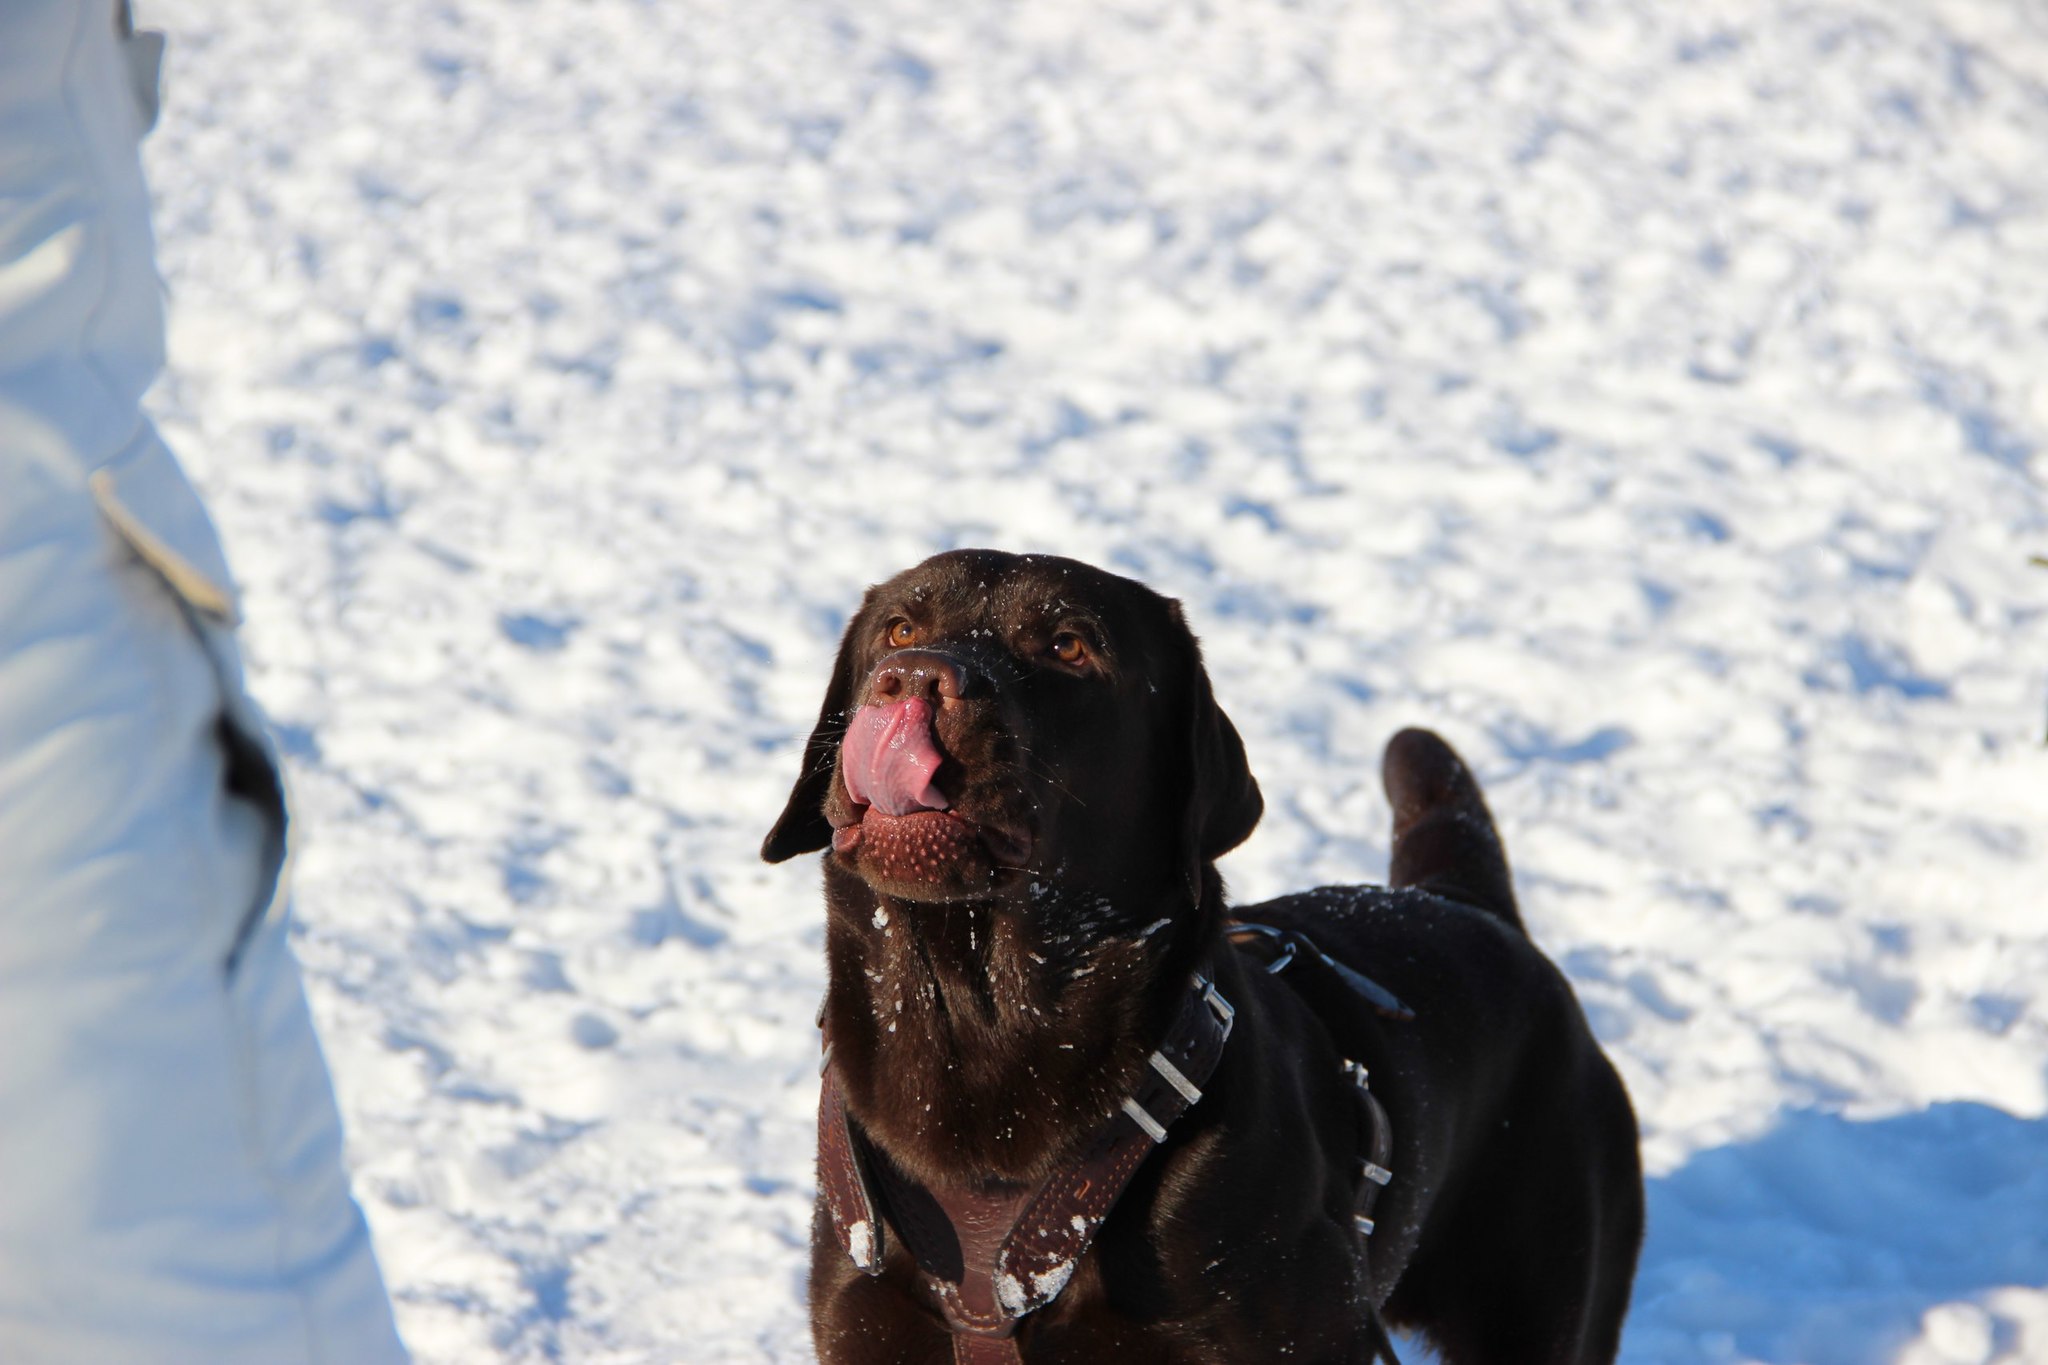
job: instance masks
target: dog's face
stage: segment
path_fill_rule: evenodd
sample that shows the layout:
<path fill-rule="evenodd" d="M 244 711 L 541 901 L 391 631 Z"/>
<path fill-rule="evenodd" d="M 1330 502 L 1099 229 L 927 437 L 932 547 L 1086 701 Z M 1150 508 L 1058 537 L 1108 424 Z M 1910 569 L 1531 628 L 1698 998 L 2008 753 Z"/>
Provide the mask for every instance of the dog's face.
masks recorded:
<path fill-rule="evenodd" d="M 800 777 L 761 853 L 771 862 L 828 847 L 835 862 L 892 902 L 931 903 L 1026 897 L 1051 887 L 1115 897 L 1181 880 L 1198 885 L 1201 867 L 1246 838 L 1263 809 L 1236 730 L 1217 706 L 1179 605 L 1130 580 L 1062 558 L 970 550 L 941 554 L 871 589 L 847 629 Z"/>

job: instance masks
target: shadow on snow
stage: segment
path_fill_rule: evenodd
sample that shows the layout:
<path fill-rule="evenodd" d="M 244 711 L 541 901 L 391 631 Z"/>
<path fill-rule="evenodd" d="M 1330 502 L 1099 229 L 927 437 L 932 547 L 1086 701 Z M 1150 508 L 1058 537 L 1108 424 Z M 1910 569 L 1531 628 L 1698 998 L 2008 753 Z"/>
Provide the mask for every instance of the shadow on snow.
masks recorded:
<path fill-rule="evenodd" d="M 1680 1170 L 1649 1182 L 1649 1224 L 1623 1360 L 1675 1365 L 1747 1359 L 1810 1365 L 1863 1365 L 1887 1359 L 1916 1336 L 1926 1310 L 2004 1286 L 2048 1284 L 2048 1119 L 2024 1119 L 1982 1104 L 1957 1102 L 1870 1122 L 1807 1110 L 1786 1114 L 1775 1129 L 1754 1140 L 1698 1153 Z M 2000 1321 L 1994 1330 L 2010 1339 L 2014 1324 Z"/>

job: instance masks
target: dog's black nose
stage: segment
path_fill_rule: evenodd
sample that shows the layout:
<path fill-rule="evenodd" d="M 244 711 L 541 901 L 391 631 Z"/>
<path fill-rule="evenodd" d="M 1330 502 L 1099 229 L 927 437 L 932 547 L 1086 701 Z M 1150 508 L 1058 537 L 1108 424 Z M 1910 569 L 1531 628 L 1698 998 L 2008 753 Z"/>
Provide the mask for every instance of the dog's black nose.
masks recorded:
<path fill-rule="evenodd" d="M 872 705 L 917 697 L 935 704 L 943 700 L 960 700 L 972 696 L 974 673 L 963 659 L 937 650 L 910 648 L 887 655 L 876 667 L 870 680 L 870 701 Z"/>

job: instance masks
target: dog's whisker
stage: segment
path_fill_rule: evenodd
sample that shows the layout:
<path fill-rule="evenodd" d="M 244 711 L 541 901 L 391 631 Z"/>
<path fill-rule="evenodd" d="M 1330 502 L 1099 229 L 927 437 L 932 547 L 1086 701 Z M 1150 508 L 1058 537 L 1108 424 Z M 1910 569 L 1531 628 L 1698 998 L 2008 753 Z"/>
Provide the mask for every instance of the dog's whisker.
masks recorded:
<path fill-rule="evenodd" d="M 1047 766 L 1037 760 L 1031 749 L 1020 742 L 1013 742 L 1013 750 L 1027 762 L 1023 765 L 1027 772 L 1056 789 L 1076 806 L 1082 809 L 1087 809 L 1087 803 L 1080 798 L 1067 786 L 1056 778 Z M 1038 761 L 1038 766 L 1035 770 L 1029 765 Z"/>

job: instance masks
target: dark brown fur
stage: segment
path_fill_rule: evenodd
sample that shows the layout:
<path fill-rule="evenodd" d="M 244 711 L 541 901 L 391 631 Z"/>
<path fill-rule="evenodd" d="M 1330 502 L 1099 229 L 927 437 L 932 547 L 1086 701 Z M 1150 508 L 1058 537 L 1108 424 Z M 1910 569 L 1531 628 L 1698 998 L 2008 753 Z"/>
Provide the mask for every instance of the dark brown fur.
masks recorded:
<path fill-rule="evenodd" d="M 1609 1361 L 1616 1352 L 1642 1229 L 1642 1195 L 1633 1112 L 1564 980 L 1522 931 L 1498 837 L 1471 775 L 1435 735 L 1407 730 L 1389 745 L 1384 776 L 1396 818 L 1391 887 L 1326 888 L 1228 912 L 1213 861 L 1249 835 L 1263 807 L 1236 730 L 1218 706 L 1178 605 L 1129 580 L 1065 559 L 964 550 L 939 556 L 873 589 L 849 626 L 797 787 L 762 852 L 771 862 L 823 848 L 859 815 L 836 774 L 839 739 L 882 668 L 938 684 L 934 733 L 947 759 L 936 780 L 957 814 L 992 832 L 975 849 L 908 880 L 862 846 L 825 857 L 829 1030 L 849 1113 L 899 1168 L 933 1189 L 1036 1181 L 1068 1159 L 1128 1094 L 1194 969 L 1209 970 L 1238 1011 L 1236 1031 L 1206 1092 L 1139 1172 L 1061 1297 L 1023 1320 L 1017 1338 L 1028 1363 L 1364 1362 L 1363 1303 L 1429 1336 L 1453 1365 Z M 854 1268 L 819 1216 L 810 1285 L 815 1342 L 825 1365 L 945 1365 L 953 1358 L 945 1326 L 898 1238 L 877 1278 Z M 1226 915 L 1299 928 L 1400 995 L 1418 1017 L 1337 1040 L 1287 985 L 1224 945 Z M 1392 1120 L 1395 1170 L 1364 1257 L 1352 1224 L 1362 1134 L 1343 1059 L 1363 1061 Z M 1089 660 L 1073 668 L 1051 652 L 1062 633 L 1085 640 Z M 894 652 L 884 635 L 900 619 L 915 637 L 916 657 Z"/>

